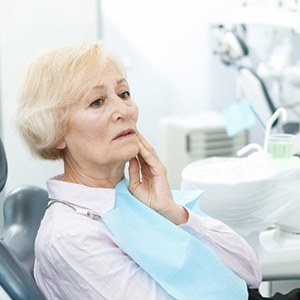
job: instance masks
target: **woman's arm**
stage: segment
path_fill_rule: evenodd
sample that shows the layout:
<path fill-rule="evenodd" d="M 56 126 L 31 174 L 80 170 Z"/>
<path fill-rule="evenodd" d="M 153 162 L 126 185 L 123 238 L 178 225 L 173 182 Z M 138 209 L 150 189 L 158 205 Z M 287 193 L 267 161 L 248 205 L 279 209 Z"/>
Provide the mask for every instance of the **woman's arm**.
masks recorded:
<path fill-rule="evenodd" d="M 258 260 L 253 250 L 243 238 L 230 228 L 223 223 L 210 217 L 199 216 L 185 208 L 175 203 L 168 182 L 166 169 L 160 160 L 155 151 L 139 132 L 138 135 L 140 151 L 138 156 L 130 161 L 129 174 L 130 178 L 129 183 L 129 189 L 133 195 L 142 202 L 174 223 L 181 226 L 181 228 L 190 233 L 212 249 L 217 256 L 232 270 L 247 282 L 247 285 L 252 288 L 258 287 L 261 282 L 261 274 Z"/>
<path fill-rule="evenodd" d="M 204 216 L 200 217 L 193 212 L 189 210 L 189 219 L 187 223 L 180 226 L 180 227 L 194 236 L 210 247 L 215 254 L 233 271 L 246 281 L 248 287 L 253 288 L 257 288 L 261 284 L 262 278 L 260 265 L 256 255 L 245 239 L 224 223 L 208 216 Z"/>

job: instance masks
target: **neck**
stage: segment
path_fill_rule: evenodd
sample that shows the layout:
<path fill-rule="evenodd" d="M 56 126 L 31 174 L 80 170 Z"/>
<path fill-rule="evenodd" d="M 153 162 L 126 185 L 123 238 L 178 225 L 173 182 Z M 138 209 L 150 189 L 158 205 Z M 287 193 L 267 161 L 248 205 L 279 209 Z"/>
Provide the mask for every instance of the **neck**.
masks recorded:
<path fill-rule="evenodd" d="M 117 166 L 102 166 L 96 169 L 95 167 L 83 168 L 68 164 L 65 160 L 64 165 L 64 181 L 75 183 L 77 183 L 91 187 L 114 188 L 120 180 L 125 178 L 124 172 L 124 168 L 125 164 L 123 163 Z"/>

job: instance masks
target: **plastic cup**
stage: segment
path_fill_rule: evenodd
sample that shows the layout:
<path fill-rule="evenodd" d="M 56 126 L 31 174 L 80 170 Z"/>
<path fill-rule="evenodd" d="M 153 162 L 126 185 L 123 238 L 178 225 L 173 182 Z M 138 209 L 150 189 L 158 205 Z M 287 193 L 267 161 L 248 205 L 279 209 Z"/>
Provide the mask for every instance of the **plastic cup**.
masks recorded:
<path fill-rule="evenodd" d="M 269 150 L 270 154 L 273 159 L 288 159 L 292 157 L 294 153 L 295 136 L 291 134 L 271 134 L 269 138 Z"/>

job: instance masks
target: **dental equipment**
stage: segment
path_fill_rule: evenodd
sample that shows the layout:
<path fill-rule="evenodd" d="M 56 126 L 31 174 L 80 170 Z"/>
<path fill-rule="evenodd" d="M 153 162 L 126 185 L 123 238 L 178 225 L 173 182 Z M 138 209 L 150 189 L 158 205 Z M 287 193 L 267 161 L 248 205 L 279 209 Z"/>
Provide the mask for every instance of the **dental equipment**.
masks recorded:
<path fill-rule="evenodd" d="M 287 117 L 287 115 L 286 108 L 285 110 L 282 106 L 275 111 L 271 117 L 267 122 L 266 127 L 263 150 L 267 153 L 269 149 L 269 140 L 272 128 L 279 117 L 281 117 L 281 122 L 284 121 L 286 121 Z"/>
<path fill-rule="evenodd" d="M 239 28 L 235 27 L 235 28 L 228 30 L 222 25 L 218 25 L 213 28 L 218 43 L 215 50 L 214 49 L 214 53 L 220 56 L 222 62 L 229 65 L 234 63 L 239 60 L 248 55 L 249 50 L 240 33 L 241 31 L 245 34 L 246 29 L 242 24 Z"/>
<path fill-rule="evenodd" d="M 214 54 L 218 55 L 223 63 L 228 66 L 234 66 L 236 69 L 236 76 L 237 80 L 236 87 L 236 95 L 237 99 L 246 99 L 251 104 L 253 113 L 258 121 L 263 127 L 270 115 L 275 112 L 275 106 L 263 79 L 258 75 L 256 71 L 247 66 L 247 64 L 241 61 L 248 56 L 249 50 L 245 41 L 246 31 L 245 25 L 227 27 L 222 25 L 212 27 L 216 40 L 216 44 Z"/>
<path fill-rule="evenodd" d="M 219 111 L 207 110 L 194 115 L 182 116 L 171 116 L 160 119 L 159 142 L 159 154 L 168 171 L 169 183 L 173 189 L 180 189 L 181 173 L 184 167 L 191 162 L 213 156 L 236 156 L 236 151 L 245 146 L 248 142 L 248 132 L 244 130 L 231 137 L 227 135 L 225 119 Z"/>
<path fill-rule="evenodd" d="M 249 152 L 253 150 L 256 151 L 262 151 L 263 149 L 260 145 L 255 143 L 252 143 L 247 145 L 241 149 L 236 152 L 238 153 L 236 153 L 238 157 L 241 157 L 249 153 L 251 153 Z"/>
<path fill-rule="evenodd" d="M 253 70 L 247 67 L 242 66 L 237 69 L 236 78 L 237 76 L 236 95 L 238 99 L 244 98 L 248 100 L 251 104 L 255 115 L 260 124 L 265 128 L 265 125 L 270 116 L 270 115 L 274 113 L 276 109 L 272 99 L 264 82 L 260 76 Z"/>

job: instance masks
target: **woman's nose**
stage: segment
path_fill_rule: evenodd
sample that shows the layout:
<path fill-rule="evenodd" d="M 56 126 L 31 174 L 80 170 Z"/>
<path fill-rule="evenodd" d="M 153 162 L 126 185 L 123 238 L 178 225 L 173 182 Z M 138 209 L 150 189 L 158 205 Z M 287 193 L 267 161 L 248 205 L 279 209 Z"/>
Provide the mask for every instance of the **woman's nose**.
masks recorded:
<path fill-rule="evenodd" d="M 114 101 L 112 117 L 113 117 L 113 120 L 127 119 L 130 115 L 130 107 L 126 102 L 126 100 L 123 100 L 118 97 L 119 98 L 114 100 Z"/>

